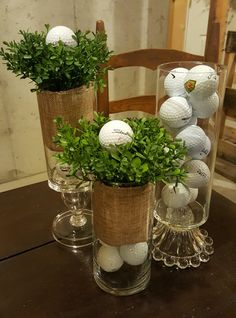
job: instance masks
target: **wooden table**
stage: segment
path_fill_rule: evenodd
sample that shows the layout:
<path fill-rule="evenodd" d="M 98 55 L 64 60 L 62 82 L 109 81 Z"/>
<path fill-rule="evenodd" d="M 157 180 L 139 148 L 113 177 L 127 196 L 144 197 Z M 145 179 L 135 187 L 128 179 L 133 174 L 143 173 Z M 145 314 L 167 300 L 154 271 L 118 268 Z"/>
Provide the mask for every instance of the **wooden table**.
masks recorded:
<path fill-rule="evenodd" d="M 90 246 L 74 253 L 53 241 L 51 234 L 51 228 L 53 217 L 64 208 L 59 194 L 49 189 L 46 182 L 33 185 L 0 194 L 0 284 L 0 318 L 7 318 L 48 318 L 97 317 L 106 318 L 116 317 L 171 318 L 232 318 L 236 317 L 236 205 L 216 193 L 213 192 L 210 217 L 205 227 L 214 239 L 215 252 L 208 263 L 202 265 L 197 269 L 178 270 L 171 268 L 166 268 L 160 263 L 153 261 L 151 282 L 148 288 L 140 294 L 124 297 L 116 297 L 101 291 L 94 281 L 92 275 L 92 250 Z"/>

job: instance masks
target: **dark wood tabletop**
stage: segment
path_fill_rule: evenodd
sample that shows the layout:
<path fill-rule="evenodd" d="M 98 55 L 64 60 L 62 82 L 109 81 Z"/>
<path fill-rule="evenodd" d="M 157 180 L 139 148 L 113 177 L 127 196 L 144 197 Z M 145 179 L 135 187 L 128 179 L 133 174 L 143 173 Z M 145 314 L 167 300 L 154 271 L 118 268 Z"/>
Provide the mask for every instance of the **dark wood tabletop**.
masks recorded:
<path fill-rule="evenodd" d="M 53 217 L 64 208 L 59 194 L 49 189 L 46 182 L 41 183 L 10 191 L 0 194 L 0 214 L 1 218 L 0 227 L 0 318 L 19 318 L 50 318 L 97 317 L 106 318 L 110 317 L 179 318 L 236 318 L 236 205 L 213 191 L 209 221 L 203 226 L 208 230 L 214 241 L 215 252 L 208 263 L 201 264 L 200 268 L 180 270 L 165 267 L 160 263 L 153 261 L 151 281 L 147 289 L 139 294 L 125 297 L 118 297 L 110 295 L 100 290 L 92 278 L 92 247 L 87 247 L 79 250 L 75 253 L 53 241 L 51 234 L 51 229 Z"/>

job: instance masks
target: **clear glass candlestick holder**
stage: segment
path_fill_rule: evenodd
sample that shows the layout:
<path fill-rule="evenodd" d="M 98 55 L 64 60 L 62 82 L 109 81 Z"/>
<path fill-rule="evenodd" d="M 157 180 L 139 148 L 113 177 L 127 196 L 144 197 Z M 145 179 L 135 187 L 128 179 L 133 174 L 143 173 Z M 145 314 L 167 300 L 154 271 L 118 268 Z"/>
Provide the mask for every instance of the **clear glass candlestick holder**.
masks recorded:
<path fill-rule="evenodd" d="M 186 176 L 184 180 L 167 184 L 163 184 L 160 196 L 157 202 L 155 212 L 156 223 L 153 232 L 153 258 L 158 261 L 163 261 L 166 266 L 176 266 L 183 269 L 190 266 L 197 267 L 203 262 L 207 262 L 214 251 L 212 238 L 208 236 L 207 231 L 198 228 L 206 222 L 209 216 L 209 212 L 216 156 L 222 107 L 225 90 L 225 79 L 226 71 L 224 66 L 211 63 L 199 62 L 176 62 L 163 64 L 158 67 L 157 96 L 157 113 L 163 125 L 174 138 L 182 141 L 186 148 L 186 157 L 179 165 L 185 168 Z"/>
<path fill-rule="evenodd" d="M 63 212 L 59 213 L 53 220 L 52 231 L 53 236 L 56 241 L 65 246 L 75 249 L 83 247 L 92 244 L 92 213 L 89 208 L 91 205 L 91 186 L 90 182 L 82 184 L 77 190 L 72 190 L 69 192 L 62 191 L 61 196 L 64 203 L 70 210 Z"/>

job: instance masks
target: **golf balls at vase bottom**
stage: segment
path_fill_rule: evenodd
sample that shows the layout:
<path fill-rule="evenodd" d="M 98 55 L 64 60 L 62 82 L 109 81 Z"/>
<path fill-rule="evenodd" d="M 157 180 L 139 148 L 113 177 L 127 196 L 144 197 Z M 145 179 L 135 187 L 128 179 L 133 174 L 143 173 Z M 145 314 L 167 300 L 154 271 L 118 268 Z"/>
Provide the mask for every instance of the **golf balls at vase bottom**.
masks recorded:
<path fill-rule="evenodd" d="M 77 46 L 77 42 L 76 41 L 72 36 L 75 36 L 75 33 L 69 28 L 65 26 L 56 26 L 49 30 L 49 31 L 46 36 L 46 44 L 48 44 L 50 43 L 55 46 L 57 45 L 59 41 L 61 41 L 66 45 L 74 47 Z"/>
<path fill-rule="evenodd" d="M 196 114 L 198 118 L 208 118 L 212 116 L 217 110 L 219 106 L 219 97 L 217 93 L 213 93 L 212 95 L 203 99 L 198 99 L 198 98 L 194 96 L 190 96 L 189 102 L 193 108 L 193 109 Z"/>
<path fill-rule="evenodd" d="M 199 128 L 201 127 L 194 125 L 192 125 L 182 130 L 177 134 L 175 138 L 178 139 L 182 139 L 182 140 L 187 148 L 188 152 L 188 155 L 193 158 L 195 158 L 195 156 L 199 156 L 199 154 L 204 148 L 206 144 L 206 135 L 202 128 Z"/>
<path fill-rule="evenodd" d="M 167 125 L 171 128 L 178 128 L 182 127 L 187 124 L 190 120 L 192 116 L 192 108 L 184 97 L 177 96 L 175 97 L 171 97 L 169 98 L 161 105 L 159 113 L 160 118 L 163 122 L 163 123 Z"/>
<path fill-rule="evenodd" d="M 161 193 L 161 197 L 166 206 L 171 208 L 175 208 L 175 209 L 184 207 L 185 206 L 190 202 L 191 196 L 190 190 L 185 186 L 183 184 L 179 183 L 177 185 L 174 183 L 170 183 L 172 184 L 165 185 Z"/>
<path fill-rule="evenodd" d="M 166 77 L 164 81 L 164 87 L 167 95 L 171 97 L 176 96 L 180 96 L 184 97 L 186 96 L 186 92 L 184 86 L 184 80 L 188 71 L 188 69 L 179 67 L 172 70 L 169 73 Z"/>
<path fill-rule="evenodd" d="M 122 258 L 127 264 L 135 266 L 143 264 L 147 257 L 148 253 L 148 244 L 145 242 L 141 242 L 139 243 L 126 245 L 122 245 L 120 248 L 120 254 Z"/>
<path fill-rule="evenodd" d="M 211 149 L 211 142 L 208 136 L 206 136 L 206 141 L 204 146 L 199 153 L 195 153 L 193 159 L 199 159 L 201 160 L 205 158 L 210 153 Z"/>
<path fill-rule="evenodd" d="M 185 181 L 186 185 L 192 188 L 198 188 L 204 186 L 206 186 L 210 178 L 210 171 L 208 167 L 203 161 L 194 159 L 189 161 L 184 164 L 184 168 L 186 169 L 187 173 L 186 179 Z"/>
<path fill-rule="evenodd" d="M 108 122 L 101 128 L 101 129 L 99 133 L 99 141 L 102 146 L 106 148 L 117 145 L 125 144 L 132 141 L 133 131 L 131 127 L 126 123 L 124 121 L 118 120 L 112 120 Z"/>
<path fill-rule="evenodd" d="M 198 99 L 202 99 L 208 97 L 214 93 L 216 92 L 218 81 L 218 77 L 214 69 L 206 65 L 198 65 L 189 70 L 189 71 L 186 76 L 184 82 L 184 86 L 186 91 L 189 96 L 194 96 L 198 98 Z"/>
<path fill-rule="evenodd" d="M 97 262 L 98 264 L 104 271 L 109 272 L 113 272 L 119 270 L 122 265 L 123 265 L 123 261 L 121 257 L 120 256 L 118 248 L 106 245 L 102 245 L 99 250 L 97 254 Z"/>

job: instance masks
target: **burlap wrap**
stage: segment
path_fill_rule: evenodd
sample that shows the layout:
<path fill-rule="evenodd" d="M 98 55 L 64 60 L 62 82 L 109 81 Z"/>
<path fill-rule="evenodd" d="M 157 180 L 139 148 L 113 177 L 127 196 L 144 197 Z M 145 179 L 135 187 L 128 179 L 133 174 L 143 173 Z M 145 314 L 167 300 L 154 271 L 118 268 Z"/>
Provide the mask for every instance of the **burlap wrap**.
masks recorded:
<path fill-rule="evenodd" d="M 95 182 L 92 197 L 94 227 L 94 231 L 97 238 L 109 245 L 116 246 L 127 244 L 133 244 L 139 242 L 147 241 L 149 237 L 154 203 L 154 186 L 150 184 L 136 187 L 112 187 L 99 182 Z"/>
<path fill-rule="evenodd" d="M 41 126 L 44 144 L 51 150 L 58 150 L 57 146 L 52 142 L 52 138 L 56 135 L 56 127 L 53 121 L 56 117 L 60 117 L 73 126 L 77 124 L 78 119 L 82 117 L 86 118 L 89 120 L 93 120 L 93 113 L 95 109 L 95 99 L 94 88 L 92 85 L 88 88 L 85 86 L 65 91 L 55 92 L 48 91 L 44 91 L 37 93 L 38 106 L 39 110 Z"/>

